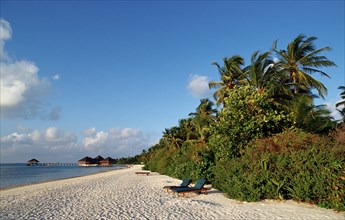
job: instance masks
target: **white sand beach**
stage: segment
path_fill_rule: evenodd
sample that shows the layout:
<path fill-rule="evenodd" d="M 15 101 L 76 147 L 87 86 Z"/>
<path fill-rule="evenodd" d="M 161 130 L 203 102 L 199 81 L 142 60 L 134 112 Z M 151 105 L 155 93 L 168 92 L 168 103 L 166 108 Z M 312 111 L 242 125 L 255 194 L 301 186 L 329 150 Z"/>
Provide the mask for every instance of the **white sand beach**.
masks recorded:
<path fill-rule="evenodd" d="M 141 166 L 137 165 L 132 168 L 112 171 L 93 175 L 21 187 L 0 191 L 0 219 L 118 219 L 247 219 L 304 219 L 308 220 L 345 219 L 344 213 L 338 213 L 334 211 L 320 208 L 313 205 L 301 204 L 290 201 L 281 202 L 277 201 L 265 201 L 253 203 L 246 203 L 226 198 L 222 193 L 215 189 L 210 190 L 208 195 L 200 195 L 192 194 L 187 197 L 178 197 L 163 191 L 163 186 L 179 184 L 180 180 L 156 173 L 152 173 L 148 176 L 144 175 L 135 175 L 135 171 L 141 171 Z"/>

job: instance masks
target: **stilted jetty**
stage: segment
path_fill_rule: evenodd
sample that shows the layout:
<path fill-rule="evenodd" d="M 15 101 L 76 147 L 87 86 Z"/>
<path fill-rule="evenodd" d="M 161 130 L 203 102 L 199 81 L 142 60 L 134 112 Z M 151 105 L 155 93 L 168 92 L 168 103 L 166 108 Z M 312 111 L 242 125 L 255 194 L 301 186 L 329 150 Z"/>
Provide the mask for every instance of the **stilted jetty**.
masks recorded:
<path fill-rule="evenodd" d="M 119 166 L 116 164 L 117 160 L 110 157 L 108 157 L 104 159 L 102 156 L 98 155 L 97 157 L 93 158 L 87 156 L 78 161 L 78 163 L 59 163 L 61 162 L 53 163 L 41 163 L 36 159 L 34 158 L 30 160 L 25 164 L 28 166 L 77 166 L 96 167 L 94 166 L 101 167 L 108 167 Z"/>
<path fill-rule="evenodd" d="M 32 159 L 30 160 L 25 164 L 28 166 L 77 166 L 80 164 L 76 163 L 58 163 L 60 162 L 54 163 L 41 163 L 36 159 Z"/>
<path fill-rule="evenodd" d="M 77 166 L 80 164 L 74 163 L 38 163 L 42 166 Z"/>
<path fill-rule="evenodd" d="M 28 163 L 27 162 L 27 166 L 79 166 L 79 164 L 77 163 L 30 163 L 32 164 Z"/>

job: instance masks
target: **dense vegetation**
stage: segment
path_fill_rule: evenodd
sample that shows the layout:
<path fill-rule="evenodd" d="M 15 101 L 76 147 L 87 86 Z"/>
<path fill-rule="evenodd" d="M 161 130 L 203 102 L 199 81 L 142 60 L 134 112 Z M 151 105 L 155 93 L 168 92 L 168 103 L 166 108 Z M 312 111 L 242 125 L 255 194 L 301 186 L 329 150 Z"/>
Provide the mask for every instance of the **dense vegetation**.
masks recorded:
<path fill-rule="evenodd" d="M 327 47 L 317 49 L 313 43 L 317 38 L 300 35 L 283 49 L 277 49 L 277 41 L 273 42 L 273 50 L 266 52 L 254 51 L 249 65 L 244 67 L 244 59 L 237 55 L 225 58 L 222 65 L 214 63 L 220 75 L 220 82 L 209 82 L 210 89 L 215 89 L 214 97 L 216 105 L 210 99 L 202 99 L 195 112 L 191 113 L 188 118 L 179 120 L 179 125 L 165 129 L 159 143 L 140 154 L 139 161 L 144 162 L 147 169 L 178 178 L 191 178 L 195 180 L 201 177 L 206 177 L 217 188 L 223 191 L 231 198 L 249 201 L 257 201 L 263 199 L 291 199 L 313 203 L 323 207 L 345 211 L 345 109 L 345 86 L 340 86 L 342 100 L 335 105 L 342 116 L 342 120 L 336 122 L 324 105 L 314 106 L 314 99 L 327 96 L 327 88 L 310 74 L 316 73 L 329 77 L 324 69 L 337 65 L 320 54 L 331 49 Z M 277 61 L 271 57 L 278 57 Z"/>

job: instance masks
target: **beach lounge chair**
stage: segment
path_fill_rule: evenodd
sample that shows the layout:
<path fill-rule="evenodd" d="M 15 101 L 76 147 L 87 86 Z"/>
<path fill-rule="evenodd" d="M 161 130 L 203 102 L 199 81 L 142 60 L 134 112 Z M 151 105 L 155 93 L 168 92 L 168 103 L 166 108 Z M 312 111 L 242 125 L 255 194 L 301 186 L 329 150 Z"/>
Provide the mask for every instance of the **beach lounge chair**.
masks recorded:
<path fill-rule="evenodd" d="M 191 179 L 184 179 L 180 185 L 178 186 L 164 186 L 163 189 L 164 190 L 167 192 L 173 188 L 184 188 L 189 186 L 192 181 Z"/>
<path fill-rule="evenodd" d="M 204 188 L 205 182 L 206 184 L 206 180 L 207 179 L 203 178 L 197 181 L 194 187 L 186 187 L 172 188 L 171 190 L 179 195 L 185 196 L 186 193 L 194 192 L 195 193 L 202 193 L 207 194 L 207 191 L 211 189 L 207 188 Z"/>
<path fill-rule="evenodd" d="M 140 172 L 135 172 L 136 175 L 148 175 L 146 176 L 150 175 L 150 172 L 146 171 L 138 171 Z"/>

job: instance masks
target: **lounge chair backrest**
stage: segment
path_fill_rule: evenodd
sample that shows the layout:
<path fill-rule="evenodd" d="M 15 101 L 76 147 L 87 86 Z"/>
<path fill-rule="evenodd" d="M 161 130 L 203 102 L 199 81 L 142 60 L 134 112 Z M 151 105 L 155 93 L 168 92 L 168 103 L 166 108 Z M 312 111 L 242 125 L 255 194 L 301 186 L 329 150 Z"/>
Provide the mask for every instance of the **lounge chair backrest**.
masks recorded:
<path fill-rule="evenodd" d="M 203 188 L 204 184 L 205 186 L 206 180 L 205 178 L 201 178 L 203 179 L 199 179 L 196 183 L 194 187 L 194 188 L 199 190 L 199 189 Z"/>
<path fill-rule="evenodd" d="M 191 179 L 184 179 L 181 184 L 180 186 L 183 187 L 188 187 L 189 185 L 192 181 Z"/>

